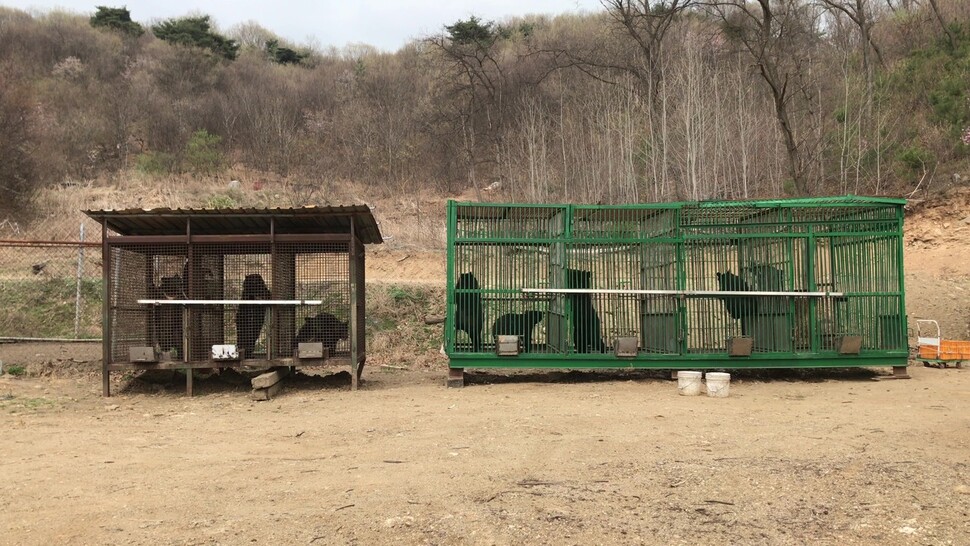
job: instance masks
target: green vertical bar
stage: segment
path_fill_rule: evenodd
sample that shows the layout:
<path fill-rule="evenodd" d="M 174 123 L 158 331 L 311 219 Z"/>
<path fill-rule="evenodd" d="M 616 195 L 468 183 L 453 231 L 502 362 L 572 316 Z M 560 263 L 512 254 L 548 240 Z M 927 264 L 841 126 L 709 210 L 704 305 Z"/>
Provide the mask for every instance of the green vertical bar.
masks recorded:
<path fill-rule="evenodd" d="M 447 226 L 446 235 L 446 319 L 444 329 L 444 341 L 447 354 L 451 355 L 454 351 L 454 340 L 455 323 L 454 310 L 455 286 L 454 270 L 455 264 L 455 242 L 457 226 L 456 201 L 448 200 L 446 207 Z"/>
<path fill-rule="evenodd" d="M 894 235 L 894 240 L 896 247 L 896 256 L 897 262 L 896 267 L 898 279 L 899 308 L 901 329 L 900 333 L 901 339 L 905 339 L 908 348 L 908 320 L 905 309 L 905 291 L 903 237 L 904 210 L 902 205 L 896 205 L 896 227 Z"/>
<path fill-rule="evenodd" d="M 812 292 L 817 290 L 815 261 L 816 255 L 816 243 L 813 225 L 808 225 L 808 240 L 807 240 L 808 252 L 807 269 L 809 270 L 807 291 Z M 819 330 L 817 326 L 817 312 L 818 298 L 809 298 L 809 324 L 810 352 L 815 353 L 819 352 Z"/>
<path fill-rule="evenodd" d="M 563 239 L 564 243 L 563 264 L 565 282 L 564 285 L 569 289 L 569 270 L 575 266 L 571 263 L 572 252 L 574 252 L 573 229 L 573 216 L 575 207 L 571 204 L 567 204 L 563 212 L 564 217 L 563 222 Z M 564 333 L 563 354 L 567 358 L 576 353 L 573 334 L 575 327 L 575 317 L 571 298 L 567 296 L 563 298 L 565 303 L 563 307 L 567 326 Z M 568 350 L 572 346 L 572 351 Z"/>
<path fill-rule="evenodd" d="M 829 275 L 830 291 L 847 291 L 844 279 L 840 279 L 836 276 L 840 269 L 837 265 L 839 263 L 837 257 L 836 246 L 833 239 L 830 239 L 828 247 L 830 268 Z M 845 329 L 844 325 L 845 321 L 843 305 L 836 305 L 835 301 L 829 300 L 831 317 L 840 330 Z"/>
<path fill-rule="evenodd" d="M 673 237 L 676 241 L 676 256 L 675 260 L 676 272 L 676 290 L 686 290 L 686 253 L 683 220 L 683 209 L 679 207 L 674 212 Z M 677 304 L 680 326 L 678 341 L 681 356 L 688 353 L 689 321 L 687 314 L 686 299 L 682 296 L 677 296 Z"/>
<path fill-rule="evenodd" d="M 781 288 L 787 291 L 794 291 L 795 251 L 795 238 L 787 238 L 783 243 L 783 248 L 786 255 L 784 256 L 786 269 L 786 281 Z M 789 351 L 795 353 L 798 349 L 798 341 L 795 335 L 797 320 L 795 298 L 788 295 L 786 299 L 788 303 L 788 316 L 787 325 L 788 331 L 792 333 Z M 786 209 L 786 218 L 788 222 L 789 230 L 794 224 L 794 215 L 792 209 Z"/>

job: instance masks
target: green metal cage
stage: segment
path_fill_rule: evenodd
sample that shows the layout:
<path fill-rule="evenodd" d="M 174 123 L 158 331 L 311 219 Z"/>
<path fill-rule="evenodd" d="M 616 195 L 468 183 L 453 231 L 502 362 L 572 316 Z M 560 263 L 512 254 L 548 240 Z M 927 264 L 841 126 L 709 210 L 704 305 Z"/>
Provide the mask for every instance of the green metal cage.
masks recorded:
<path fill-rule="evenodd" d="M 702 369 L 883 366 L 906 367 L 908 354 L 904 290 L 902 230 L 904 199 L 845 196 L 801 199 L 673 203 L 612 206 L 469 203 L 448 202 L 446 349 L 452 368 L 627 368 Z"/>

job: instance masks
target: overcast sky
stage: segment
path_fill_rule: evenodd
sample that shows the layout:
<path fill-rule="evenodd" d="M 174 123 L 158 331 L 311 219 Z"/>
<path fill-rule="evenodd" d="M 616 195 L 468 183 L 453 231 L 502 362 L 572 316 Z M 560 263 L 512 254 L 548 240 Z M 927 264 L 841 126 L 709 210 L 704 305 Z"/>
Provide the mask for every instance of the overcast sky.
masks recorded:
<path fill-rule="evenodd" d="M 134 20 L 143 24 L 184 15 L 202 13 L 210 15 L 221 31 L 226 31 L 238 23 L 252 21 L 299 46 L 305 44 L 342 47 L 350 43 L 365 43 L 392 52 L 408 41 L 441 31 L 443 25 L 475 15 L 484 20 L 501 20 L 509 16 L 532 14 L 555 14 L 599 11 L 599 0 L 409 0 L 300 0 L 285 2 L 269 0 L 244 0 L 205 2 L 178 0 L 0 0 L 0 5 L 32 11 L 46 12 L 55 9 L 89 15 L 100 5 L 116 7 L 127 6 Z"/>

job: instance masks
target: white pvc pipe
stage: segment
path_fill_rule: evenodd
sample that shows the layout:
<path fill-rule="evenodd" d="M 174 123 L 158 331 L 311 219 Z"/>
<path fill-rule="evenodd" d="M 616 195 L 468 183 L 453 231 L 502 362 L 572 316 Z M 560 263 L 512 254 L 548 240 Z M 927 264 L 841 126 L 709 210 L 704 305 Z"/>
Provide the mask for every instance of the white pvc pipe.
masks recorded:
<path fill-rule="evenodd" d="M 523 288 L 520 292 L 527 293 L 585 294 L 609 294 L 632 295 L 673 295 L 696 296 L 759 296 L 800 297 L 842 297 L 845 293 L 839 292 L 793 292 L 771 291 L 716 291 L 694 290 L 644 290 L 622 289 L 593 289 L 541 288 Z"/>

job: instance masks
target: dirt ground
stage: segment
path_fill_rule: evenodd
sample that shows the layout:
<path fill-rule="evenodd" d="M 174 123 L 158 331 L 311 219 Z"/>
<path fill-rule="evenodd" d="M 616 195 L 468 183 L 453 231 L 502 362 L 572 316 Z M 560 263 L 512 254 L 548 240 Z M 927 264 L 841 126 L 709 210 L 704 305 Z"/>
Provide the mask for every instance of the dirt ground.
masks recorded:
<path fill-rule="evenodd" d="M 184 396 L 180 375 L 112 375 L 115 397 L 100 397 L 99 344 L 0 344 L 0 361 L 26 363 L 26 377 L 0 376 L 0 544 L 817 544 L 970 544 L 970 370 L 910 367 L 911 380 L 885 380 L 886 370 L 735 373 L 730 398 L 679 397 L 675 383 L 662 373 L 474 373 L 464 389 L 445 389 L 445 359 L 436 366 L 369 367 L 360 392 L 350 392 L 347 373 L 291 377 L 280 397 L 268 402 L 251 402 L 246 379 L 231 373 L 196 382 L 196 397 Z M 909 317 L 939 319 L 947 338 L 966 338 L 970 312 L 970 195 L 939 205 L 919 204 L 906 228 L 907 306 Z M 444 282 L 441 255 L 385 249 L 368 257 L 368 278 L 386 282 Z"/>
<path fill-rule="evenodd" d="M 911 380 L 878 380 L 883 372 L 764 373 L 734 377 L 729 398 L 679 397 L 675 383 L 659 374 L 623 373 L 472 374 L 465 389 L 445 389 L 442 371 L 368 370 L 361 392 L 349 392 L 347 374 L 290 379 L 282 396 L 268 402 L 249 401 L 246 383 L 218 378 L 197 381 L 197 395 L 188 399 L 171 376 L 115 380 L 116 396 L 103 400 L 95 367 L 81 362 L 27 378 L 0 377 L 0 544 L 727 544 L 967 544 L 970 540 L 970 371 L 911 367 Z M 62 353 L 57 345 L 32 345 L 41 362 Z"/>

